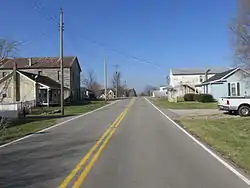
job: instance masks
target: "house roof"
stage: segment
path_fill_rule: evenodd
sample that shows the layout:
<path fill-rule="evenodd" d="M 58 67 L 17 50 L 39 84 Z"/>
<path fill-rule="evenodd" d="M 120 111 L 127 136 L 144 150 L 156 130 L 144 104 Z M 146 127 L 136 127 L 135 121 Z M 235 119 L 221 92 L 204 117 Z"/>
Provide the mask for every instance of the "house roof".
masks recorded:
<path fill-rule="evenodd" d="M 11 59 L 5 58 L 7 59 L 2 60 L 2 64 L 0 67 L 0 69 L 13 69 L 14 63 L 15 61 L 18 70 L 19 69 L 28 69 L 33 68 L 31 69 L 48 68 L 60 68 L 60 58 L 58 57 L 31 57 L 29 58 L 19 58 Z M 65 56 L 63 59 L 63 63 L 65 68 L 69 68 L 72 67 L 72 66 L 76 58 L 78 57 L 74 56 Z M 31 67 L 29 64 L 30 60 L 31 62 Z"/>
<path fill-rule="evenodd" d="M 101 95 L 105 93 L 105 89 L 101 89 L 100 91 L 99 89 L 99 94 Z M 110 90 L 115 93 L 115 90 L 112 88 L 107 88 L 107 92 L 111 91 Z"/>
<path fill-rule="evenodd" d="M 238 69 L 239 68 L 234 68 L 220 73 L 215 74 L 215 75 L 203 82 L 203 84 L 209 83 L 215 81 L 223 79 L 223 78 L 229 74 L 233 73 L 234 71 Z"/>
<path fill-rule="evenodd" d="M 205 74 L 206 70 L 205 68 L 172 68 L 171 70 L 173 75 L 196 75 Z M 207 73 L 209 74 L 215 74 L 223 72 L 229 69 L 230 68 L 220 67 L 214 67 L 209 69 L 212 70 Z"/>
<path fill-rule="evenodd" d="M 24 75 L 36 82 L 47 86 L 51 88 L 59 89 L 61 84 L 60 84 L 52 79 L 46 76 L 39 75 L 27 72 L 21 71 L 17 71 Z"/>

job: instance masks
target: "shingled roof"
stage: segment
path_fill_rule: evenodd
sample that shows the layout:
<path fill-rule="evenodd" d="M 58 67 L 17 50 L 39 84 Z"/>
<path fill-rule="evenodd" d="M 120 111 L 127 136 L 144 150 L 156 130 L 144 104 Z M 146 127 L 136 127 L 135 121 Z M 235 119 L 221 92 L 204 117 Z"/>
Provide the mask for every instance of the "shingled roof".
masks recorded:
<path fill-rule="evenodd" d="M 204 69 L 200 68 L 172 68 L 171 71 L 173 75 L 198 75 L 205 74 L 206 70 L 204 67 Z M 208 74 L 215 74 L 223 72 L 228 70 L 228 68 L 222 67 L 212 67 L 214 68 L 210 68 L 210 70 Z"/>
<path fill-rule="evenodd" d="M 51 88 L 58 89 L 60 88 L 60 84 L 52 79 L 46 76 L 39 75 L 27 72 L 22 71 L 18 71 L 22 74 L 26 76 L 36 82 L 47 86 Z"/>
<path fill-rule="evenodd" d="M 238 69 L 239 68 L 235 68 L 219 73 L 216 74 L 202 83 L 203 84 L 209 83 L 215 81 L 223 79 L 224 77 L 231 73 L 232 73 Z"/>
<path fill-rule="evenodd" d="M 33 57 L 29 58 L 24 58 L 6 59 L 2 60 L 2 65 L 1 63 L 0 69 L 13 69 L 14 63 L 15 61 L 18 70 L 19 69 L 30 69 L 49 68 L 59 68 L 60 66 L 60 61 L 59 57 Z M 67 68 L 73 67 L 72 66 L 74 62 L 77 58 L 76 56 L 65 56 L 63 59 L 64 67 Z"/>

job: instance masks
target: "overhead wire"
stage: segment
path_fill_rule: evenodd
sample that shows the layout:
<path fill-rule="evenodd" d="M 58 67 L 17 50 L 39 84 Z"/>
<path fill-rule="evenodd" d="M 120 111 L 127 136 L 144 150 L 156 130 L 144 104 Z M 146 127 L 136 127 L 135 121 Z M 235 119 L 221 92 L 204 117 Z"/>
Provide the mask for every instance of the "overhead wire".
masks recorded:
<path fill-rule="evenodd" d="M 79 38 L 81 38 L 103 48 L 109 51 L 112 51 L 122 55 L 127 58 L 132 59 L 145 64 L 145 63 L 149 65 L 153 65 L 159 68 L 162 68 L 159 64 L 152 61 L 150 61 L 144 58 L 139 57 L 135 55 L 133 55 L 123 51 L 116 48 L 112 48 L 107 45 L 100 42 L 95 39 L 94 39 L 82 34 L 77 34 Z M 36 11 L 37 11 L 44 17 L 48 20 L 57 22 L 58 24 L 58 20 L 56 16 L 54 15 L 48 15 L 43 13 L 42 10 L 45 7 L 40 3 L 36 3 L 34 7 Z"/>

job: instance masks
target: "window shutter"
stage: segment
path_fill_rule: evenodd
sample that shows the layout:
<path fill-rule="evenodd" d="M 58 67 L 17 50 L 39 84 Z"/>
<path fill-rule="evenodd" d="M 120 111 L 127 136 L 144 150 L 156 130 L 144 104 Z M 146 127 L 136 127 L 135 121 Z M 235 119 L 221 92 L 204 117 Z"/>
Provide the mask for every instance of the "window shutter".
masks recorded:
<path fill-rule="evenodd" d="M 231 96 L 231 89 L 230 91 L 231 87 L 230 89 L 230 83 L 228 83 L 228 96 Z"/>
<path fill-rule="evenodd" d="M 237 86 L 237 96 L 240 96 L 240 83 L 238 81 Z"/>

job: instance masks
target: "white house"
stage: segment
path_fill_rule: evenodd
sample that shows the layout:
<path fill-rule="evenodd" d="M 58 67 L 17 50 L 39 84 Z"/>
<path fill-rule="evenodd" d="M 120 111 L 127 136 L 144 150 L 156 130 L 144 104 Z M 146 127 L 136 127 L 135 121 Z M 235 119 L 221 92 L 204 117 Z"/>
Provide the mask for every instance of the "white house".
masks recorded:
<path fill-rule="evenodd" d="M 202 68 L 174 68 L 170 69 L 169 79 L 170 83 L 170 85 L 173 89 L 169 92 L 169 100 L 172 101 L 177 101 L 178 96 L 179 97 L 183 97 L 186 93 L 203 93 L 202 87 L 198 86 L 202 83 L 207 79 L 208 79 L 215 75 L 215 74 L 223 72 L 229 69 L 230 68 L 226 68 L 218 67 L 216 68 L 208 68 L 210 69 Z"/>
<path fill-rule="evenodd" d="M 158 90 L 153 90 L 152 93 L 152 97 L 167 97 L 168 95 L 168 87 L 166 86 L 160 86 Z"/>
<path fill-rule="evenodd" d="M 190 87 L 191 88 L 195 89 L 195 88 L 195 86 L 200 84 L 206 80 L 206 71 L 207 73 L 207 79 L 208 79 L 218 73 L 224 72 L 225 71 L 229 69 L 227 68 L 215 68 L 205 69 L 199 68 L 201 69 L 195 68 L 172 68 L 174 69 L 170 69 L 170 76 L 169 74 L 170 81 L 170 86 L 174 87 L 173 88 L 177 86 L 186 85 Z M 198 92 L 202 92 L 199 89 L 201 88 L 197 88 L 196 89 L 198 89 Z"/>
<path fill-rule="evenodd" d="M 115 91 L 114 89 L 107 89 L 107 99 L 112 99 L 116 98 Z M 106 95 L 105 97 L 105 91 L 103 88 L 100 92 L 100 94 L 99 98 L 101 99 L 105 99 Z"/>

